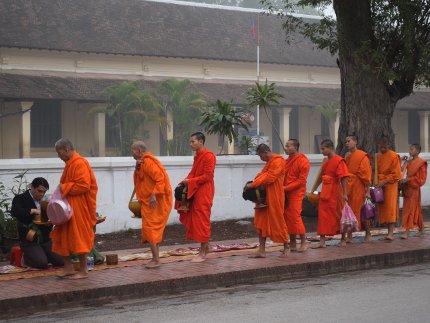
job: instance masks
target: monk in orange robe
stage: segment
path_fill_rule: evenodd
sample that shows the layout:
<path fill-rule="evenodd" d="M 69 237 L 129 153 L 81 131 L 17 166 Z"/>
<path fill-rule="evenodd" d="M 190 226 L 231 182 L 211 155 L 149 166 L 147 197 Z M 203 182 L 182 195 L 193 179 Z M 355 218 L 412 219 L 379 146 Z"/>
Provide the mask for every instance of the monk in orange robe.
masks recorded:
<path fill-rule="evenodd" d="M 402 224 L 406 231 L 401 237 L 403 239 L 407 239 L 409 236 L 409 231 L 414 228 L 418 227 L 421 235 L 424 233 L 424 226 L 421 205 L 421 191 L 420 187 L 425 184 L 427 176 L 427 162 L 418 156 L 421 151 L 421 146 L 418 144 L 412 144 L 409 150 L 412 160 L 409 161 L 407 165 L 407 177 L 400 181 L 404 186 L 403 191 L 404 201 L 403 205 Z"/>
<path fill-rule="evenodd" d="M 72 143 L 67 139 L 60 139 L 55 143 L 55 148 L 58 155 L 65 163 L 65 167 L 59 185 L 63 197 L 66 197 L 73 210 L 73 215 L 68 222 L 61 225 L 55 225 L 51 235 L 53 252 L 63 256 L 65 261 L 64 272 L 62 276 L 74 279 L 84 278 L 88 277 L 87 260 L 86 254 L 92 250 L 94 243 L 94 228 L 96 224 L 96 196 L 98 189 L 94 174 L 87 160 L 82 157 L 75 151 Z M 79 272 L 75 274 L 71 260 L 71 254 L 77 254 L 79 259 L 80 265 Z"/>
<path fill-rule="evenodd" d="M 295 139 L 289 139 L 285 146 L 285 150 L 289 157 L 285 160 L 285 177 L 284 181 L 285 203 L 284 217 L 286 222 L 290 238 L 290 250 L 293 251 L 303 252 L 307 250 L 306 234 L 306 230 L 301 217 L 303 199 L 306 192 L 307 179 L 310 169 L 310 164 L 308 159 L 305 155 L 298 152 L 300 145 L 299 141 Z M 301 243 L 300 248 L 297 250 L 296 241 L 296 236 L 300 234 Z"/>
<path fill-rule="evenodd" d="M 331 236 L 337 234 L 340 230 L 341 211 L 345 201 L 348 201 L 346 182 L 349 172 L 345 160 L 340 156 L 335 154 L 333 142 L 329 139 L 326 139 L 321 142 L 320 147 L 322 154 L 328 158 L 323 165 L 321 174 L 317 181 L 317 188 L 322 182 L 322 189 L 320 195 L 318 206 L 318 217 L 317 232 L 320 236 L 320 242 L 312 248 L 323 248 L 326 246 L 325 241 L 326 234 Z"/>
<path fill-rule="evenodd" d="M 378 212 L 378 222 L 381 224 L 388 224 L 388 233 L 386 237 L 379 239 L 382 240 L 387 240 L 391 241 L 394 240 L 394 230 L 395 224 L 398 219 L 398 182 L 401 176 L 400 157 L 393 151 L 389 147 L 389 141 L 387 137 L 383 137 L 378 141 L 378 146 L 381 153 L 377 156 L 378 180 L 377 187 L 383 187 L 384 195 L 384 202 L 378 204 L 377 208 Z"/>
<path fill-rule="evenodd" d="M 345 144 L 349 151 L 345 158 L 350 175 L 347 181 L 347 185 L 348 203 L 357 219 L 359 229 L 362 229 L 366 231 L 365 242 L 369 242 L 371 238 L 370 228 L 367 221 L 361 221 L 360 216 L 360 212 L 366 197 L 370 199 L 370 193 L 369 188 L 371 181 L 372 170 L 369 157 L 367 153 L 361 150 L 357 149 L 357 145 L 358 141 L 356 136 L 351 135 L 347 136 Z M 352 232 L 349 232 L 347 242 L 352 242 Z M 345 242 L 345 239 L 341 240 Z"/>
<path fill-rule="evenodd" d="M 264 258 L 266 255 L 265 250 L 266 238 L 269 237 L 272 241 L 284 244 L 284 249 L 281 256 L 287 256 L 288 246 L 288 232 L 286 223 L 283 215 L 284 211 L 284 192 L 283 185 L 285 170 L 285 162 L 282 156 L 271 152 L 270 148 L 265 144 L 260 144 L 255 151 L 262 161 L 266 162 L 265 166 L 259 174 L 254 178 L 253 182 L 246 185 L 244 190 L 260 187 L 266 188 L 266 203 L 267 207 L 263 208 L 255 208 L 255 212 L 254 223 L 259 236 L 259 250 L 251 258 Z"/>
<path fill-rule="evenodd" d="M 142 243 L 148 242 L 150 246 L 152 254 L 152 259 L 146 266 L 146 268 L 156 268 L 160 266 L 159 249 L 159 245 L 162 240 L 164 231 L 172 206 L 172 191 L 168 174 L 159 160 L 154 157 L 152 153 L 146 151 L 146 144 L 142 141 L 135 141 L 131 147 L 132 155 L 136 162 L 136 167 L 134 173 L 134 182 L 137 200 L 141 203 L 142 229 Z"/>
<path fill-rule="evenodd" d="M 216 159 L 215 154 L 204 147 L 205 139 L 204 133 L 196 132 L 190 136 L 190 145 L 192 150 L 196 152 L 193 165 L 191 170 L 187 177 L 180 184 L 188 185 L 187 198 L 192 199 L 189 211 L 177 211 L 180 215 L 180 221 L 185 225 L 186 231 L 186 238 L 192 240 L 196 241 L 201 243 L 200 251 L 198 256 L 191 260 L 193 262 L 200 262 L 205 261 L 209 247 L 208 243 L 211 235 L 210 222 L 211 209 L 213 202 L 215 188 L 214 187 L 214 174 Z M 180 203 L 175 203 L 175 209 L 178 209 Z"/>

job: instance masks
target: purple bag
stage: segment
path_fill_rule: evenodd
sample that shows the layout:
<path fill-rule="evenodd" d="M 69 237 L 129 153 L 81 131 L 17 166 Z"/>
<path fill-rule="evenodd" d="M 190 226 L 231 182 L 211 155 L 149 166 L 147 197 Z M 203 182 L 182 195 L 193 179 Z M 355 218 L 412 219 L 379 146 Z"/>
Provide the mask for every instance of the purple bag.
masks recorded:
<path fill-rule="evenodd" d="M 376 217 L 376 209 L 374 204 L 367 198 L 366 198 L 365 202 L 362 207 L 360 211 L 360 216 L 362 221 L 369 220 L 374 220 Z"/>
<path fill-rule="evenodd" d="M 375 203 L 383 203 L 384 201 L 384 197 L 383 188 L 381 187 L 371 187 L 370 189 L 370 193 L 372 201 Z"/>

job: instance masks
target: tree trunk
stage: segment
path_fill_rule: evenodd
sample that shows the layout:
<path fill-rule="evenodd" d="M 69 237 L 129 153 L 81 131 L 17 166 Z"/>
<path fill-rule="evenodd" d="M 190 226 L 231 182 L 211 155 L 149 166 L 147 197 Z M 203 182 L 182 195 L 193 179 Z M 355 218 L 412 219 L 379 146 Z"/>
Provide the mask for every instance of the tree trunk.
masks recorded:
<path fill-rule="evenodd" d="M 394 147 L 394 135 L 391 125 L 392 118 L 397 99 L 390 96 L 388 82 L 377 75 L 366 71 L 356 53 L 361 49 L 363 42 L 369 42 L 370 46 L 375 46 L 373 36 L 369 1 L 360 0 L 354 1 L 334 0 L 334 8 L 337 18 L 337 27 L 339 47 L 339 63 L 341 78 L 341 106 L 340 123 L 338 135 L 337 152 L 344 155 L 346 151 L 344 143 L 347 135 L 354 135 L 358 137 L 358 146 L 370 154 L 376 153 L 378 139 L 384 136 L 388 137 L 392 146 Z"/>

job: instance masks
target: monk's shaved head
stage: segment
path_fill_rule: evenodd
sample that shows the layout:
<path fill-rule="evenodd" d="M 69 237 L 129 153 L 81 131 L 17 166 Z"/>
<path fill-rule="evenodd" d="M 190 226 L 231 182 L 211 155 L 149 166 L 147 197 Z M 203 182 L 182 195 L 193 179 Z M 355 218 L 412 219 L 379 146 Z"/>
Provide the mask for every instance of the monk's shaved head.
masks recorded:
<path fill-rule="evenodd" d="M 263 143 L 261 144 L 259 144 L 256 149 L 256 153 L 259 154 L 264 153 L 271 152 L 271 150 L 269 146 Z"/>
<path fill-rule="evenodd" d="M 55 144 L 55 148 L 61 149 L 74 150 L 74 147 L 72 143 L 69 139 L 65 138 L 60 138 Z"/>
<path fill-rule="evenodd" d="M 133 148 L 131 149 L 136 149 L 142 152 L 146 152 L 147 148 L 145 143 L 143 142 L 145 141 L 137 140 L 139 141 L 134 141 L 131 147 Z"/>
<path fill-rule="evenodd" d="M 298 140 L 296 139 L 290 139 L 287 141 L 292 143 L 291 144 L 295 147 L 298 152 L 300 145 L 300 144 Z"/>
<path fill-rule="evenodd" d="M 414 147 L 418 152 L 422 152 L 421 151 L 422 148 L 420 144 L 416 143 L 412 144 L 411 143 L 411 147 Z"/>
<path fill-rule="evenodd" d="M 334 144 L 332 140 L 328 139 L 324 139 L 321 143 L 320 145 L 324 147 L 325 147 L 329 148 L 334 149 Z"/>
<path fill-rule="evenodd" d="M 390 146 L 390 141 L 388 137 L 387 136 L 383 136 L 379 138 L 378 143 L 378 144 L 384 146 L 388 146 L 386 147 Z"/>

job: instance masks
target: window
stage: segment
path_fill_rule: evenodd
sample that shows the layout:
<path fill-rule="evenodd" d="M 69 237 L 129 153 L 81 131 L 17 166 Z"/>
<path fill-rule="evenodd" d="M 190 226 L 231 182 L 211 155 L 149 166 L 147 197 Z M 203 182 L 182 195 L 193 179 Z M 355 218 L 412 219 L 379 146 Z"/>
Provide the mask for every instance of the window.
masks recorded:
<path fill-rule="evenodd" d="M 31 147 L 36 148 L 50 148 L 54 147 L 56 141 L 61 138 L 62 130 L 61 121 L 61 101 L 57 100 L 36 100 L 33 105 L 31 111 Z"/>

